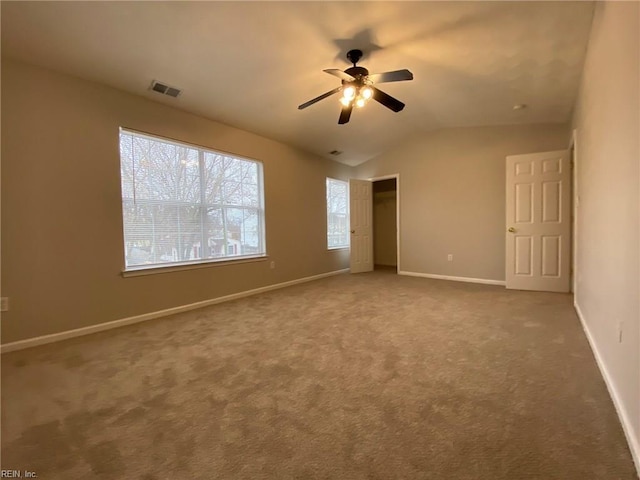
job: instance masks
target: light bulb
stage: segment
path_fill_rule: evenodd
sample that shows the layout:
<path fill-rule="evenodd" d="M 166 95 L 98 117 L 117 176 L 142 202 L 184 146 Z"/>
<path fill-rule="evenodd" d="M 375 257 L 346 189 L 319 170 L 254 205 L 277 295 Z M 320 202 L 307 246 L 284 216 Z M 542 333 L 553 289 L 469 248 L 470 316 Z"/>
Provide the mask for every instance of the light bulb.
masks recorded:
<path fill-rule="evenodd" d="M 360 108 L 364 106 L 365 104 L 366 103 L 364 98 L 360 97 L 356 100 L 356 106 Z"/>
<path fill-rule="evenodd" d="M 356 93 L 356 89 L 352 86 L 347 86 L 343 91 L 343 98 L 348 99 L 346 100 L 351 100 L 355 97 Z"/>
<path fill-rule="evenodd" d="M 367 86 L 362 89 L 361 92 L 360 91 L 362 97 L 366 100 L 370 99 L 373 95 L 373 90 L 369 87 Z"/>
<path fill-rule="evenodd" d="M 351 103 L 351 100 L 344 97 L 341 97 L 340 99 L 340 103 L 344 106 L 346 107 L 347 106 Z"/>

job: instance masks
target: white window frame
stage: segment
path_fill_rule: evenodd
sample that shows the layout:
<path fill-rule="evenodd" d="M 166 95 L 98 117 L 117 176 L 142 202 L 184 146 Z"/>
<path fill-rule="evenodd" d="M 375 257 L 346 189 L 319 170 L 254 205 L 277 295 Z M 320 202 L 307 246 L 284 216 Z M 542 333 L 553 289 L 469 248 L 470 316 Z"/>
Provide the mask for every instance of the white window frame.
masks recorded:
<path fill-rule="evenodd" d="M 120 151 L 122 213 L 123 217 L 124 263 L 124 273 L 129 272 L 180 269 L 196 266 L 200 267 L 222 263 L 244 262 L 267 257 L 266 242 L 264 196 L 264 175 L 262 162 L 200 146 L 120 127 L 119 143 Z M 166 144 L 179 148 L 188 149 L 193 156 L 197 151 L 197 159 L 189 165 L 198 167 L 193 170 L 200 194 L 198 200 L 143 198 L 136 196 L 136 185 L 151 187 L 133 177 L 125 187 L 124 162 L 130 160 L 133 169 L 136 161 L 133 147 L 130 157 L 126 158 L 122 150 L 124 136 L 136 137 L 144 140 Z M 179 212 L 180 207 L 192 208 L 197 211 L 194 225 L 200 222 L 200 231 L 192 234 L 199 237 L 198 243 L 194 242 L 189 254 L 200 258 L 167 259 L 166 251 L 163 259 L 159 259 L 155 251 L 156 238 L 139 237 L 138 243 L 152 243 L 151 251 L 154 258 L 143 263 L 131 262 L 127 253 L 133 246 L 135 236 L 126 234 L 128 227 L 125 209 L 140 206 L 151 208 L 152 205 L 161 205 L 167 208 L 175 207 Z M 223 186 L 218 186 L 220 193 L 220 201 L 216 203 L 206 199 L 207 191 L 205 166 L 207 161 L 227 162 L 246 162 L 255 168 L 255 182 L 240 182 L 241 190 L 247 185 L 258 190 L 252 192 L 253 198 L 258 198 L 250 205 L 246 204 L 244 196 L 241 192 L 241 203 L 230 203 L 231 198 L 225 192 L 225 182 L 232 184 L 232 180 L 216 176 Z M 237 253 L 239 240 L 233 238 L 227 224 L 230 209 L 242 212 L 241 236 L 246 235 L 245 226 L 247 211 L 257 215 L 256 232 L 258 239 L 258 245 L 255 252 L 245 254 Z M 208 217 L 212 210 L 218 211 L 222 219 L 223 238 L 217 239 L 210 232 L 216 228 L 212 226 Z M 134 228 L 135 223 L 130 223 L 129 228 Z M 127 191 L 133 191 L 133 196 L 128 195 Z M 220 248 L 213 247 L 221 242 Z M 179 236 L 179 226 L 175 226 Z M 183 159 L 180 164 L 187 165 Z M 209 254 L 203 257 L 205 250 Z M 241 170 L 245 166 L 241 163 Z"/>
<path fill-rule="evenodd" d="M 327 250 L 333 250 L 350 248 L 349 217 L 349 185 L 348 181 L 327 177 L 326 180 L 326 202 L 327 224 Z M 331 195 L 332 189 L 330 188 L 332 183 L 339 184 L 345 188 L 345 195 L 343 199 L 344 207 L 340 211 L 336 211 L 335 204 Z M 343 217 L 343 221 L 342 225 L 335 225 L 335 222 L 340 220 L 336 217 Z M 336 243 L 334 238 L 343 235 L 343 241 Z M 341 230 L 337 234 L 336 230 Z"/>

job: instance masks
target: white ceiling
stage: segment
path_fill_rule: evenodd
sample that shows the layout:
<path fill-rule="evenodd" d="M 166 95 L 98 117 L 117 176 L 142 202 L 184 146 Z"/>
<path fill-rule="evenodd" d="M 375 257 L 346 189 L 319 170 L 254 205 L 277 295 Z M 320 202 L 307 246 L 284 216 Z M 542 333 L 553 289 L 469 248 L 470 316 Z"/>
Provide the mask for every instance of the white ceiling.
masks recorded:
<path fill-rule="evenodd" d="M 446 127 L 569 121 L 577 91 L 593 13 L 593 2 L 295 2 L 1 2 L 1 54 L 99 82 L 275 139 L 354 166 L 421 132 Z M 340 108 L 337 94 L 301 111 L 296 106 L 340 85 L 340 80 L 321 71 L 326 68 L 349 68 L 345 53 L 355 47 L 366 52 L 360 63 L 372 73 L 406 68 L 414 72 L 414 81 L 381 84 L 379 88 L 407 104 L 403 112 L 395 113 L 374 102 L 355 112 L 347 125 L 337 125 Z M 175 100 L 148 90 L 153 78 L 184 90 Z M 337 158 L 327 154 L 334 149 L 345 152 Z M 513 110 L 513 104 L 527 104 L 527 109 Z"/>

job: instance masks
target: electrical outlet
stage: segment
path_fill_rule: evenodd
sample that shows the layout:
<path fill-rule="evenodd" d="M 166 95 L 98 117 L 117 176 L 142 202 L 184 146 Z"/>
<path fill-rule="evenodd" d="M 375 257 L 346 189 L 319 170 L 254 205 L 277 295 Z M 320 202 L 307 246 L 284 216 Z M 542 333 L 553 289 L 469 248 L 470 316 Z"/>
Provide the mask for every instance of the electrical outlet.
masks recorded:
<path fill-rule="evenodd" d="M 618 342 L 621 343 L 622 343 L 623 339 L 623 332 L 624 322 L 620 321 L 618 323 Z"/>
<path fill-rule="evenodd" d="M 453 261 L 453 254 L 448 254 L 447 259 L 449 262 Z"/>
<path fill-rule="evenodd" d="M 4 312 L 9 310 L 9 298 L 7 297 L 1 297 L 0 300 L 0 311 Z"/>
<path fill-rule="evenodd" d="M 270 264 L 270 269 L 275 269 L 276 263 L 275 265 L 275 261 L 271 261 Z"/>

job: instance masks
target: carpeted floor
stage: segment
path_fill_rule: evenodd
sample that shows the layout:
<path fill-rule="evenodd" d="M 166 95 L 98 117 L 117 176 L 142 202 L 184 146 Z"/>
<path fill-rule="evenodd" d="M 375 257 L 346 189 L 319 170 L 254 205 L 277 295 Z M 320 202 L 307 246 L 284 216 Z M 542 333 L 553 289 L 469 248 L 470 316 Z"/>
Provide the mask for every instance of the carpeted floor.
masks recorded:
<path fill-rule="evenodd" d="M 621 427 L 568 295 L 513 291 L 500 287 L 401 277 L 385 271 L 366 274 L 337 276 L 175 316 L 2 356 L 2 469 L 34 470 L 39 480 L 60 479 L 340 479 L 609 480 L 637 478 Z"/>

